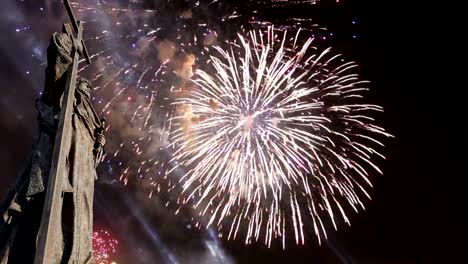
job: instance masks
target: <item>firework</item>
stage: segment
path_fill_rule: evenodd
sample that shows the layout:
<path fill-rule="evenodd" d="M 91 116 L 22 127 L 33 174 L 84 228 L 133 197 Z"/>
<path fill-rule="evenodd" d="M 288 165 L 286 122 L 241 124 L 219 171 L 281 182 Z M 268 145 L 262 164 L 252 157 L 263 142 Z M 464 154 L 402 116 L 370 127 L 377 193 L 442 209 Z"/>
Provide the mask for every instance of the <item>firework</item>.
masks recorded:
<path fill-rule="evenodd" d="M 146 1 L 84 1 L 71 2 L 78 17 L 86 22 L 86 44 L 89 48 L 93 63 L 80 68 L 80 74 L 92 81 L 95 88 L 92 99 L 99 114 L 109 120 L 106 134 L 110 139 L 106 145 L 106 157 L 99 169 L 100 182 L 135 184 L 150 196 L 172 188 L 164 177 L 172 165 L 168 164 L 166 157 L 172 154 L 163 147 L 170 143 L 168 139 L 168 119 L 172 113 L 173 91 L 187 86 L 194 66 L 203 67 L 208 59 L 212 46 L 225 40 L 234 39 L 239 28 L 246 27 L 265 28 L 276 20 L 262 15 L 266 10 L 299 4 L 312 4 L 307 1 L 253 1 L 229 3 L 225 1 L 201 0 L 174 1 L 170 0 Z M 289 29 L 300 26 L 318 35 L 326 36 L 330 34 L 312 22 L 310 18 L 289 17 L 281 22 L 281 28 Z M 50 6 L 45 10 L 53 10 L 57 2 L 50 1 Z"/>
<path fill-rule="evenodd" d="M 96 4 L 92 1 L 80 1 L 73 4 L 80 16 L 87 21 L 87 44 L 92 52 L 94 63 L 80 69 L 81 74 L 88 77 L 95 84 L 94 101 L 99 113 L 109 119 L 107 133 L 112 140 L 107 144 L 108 155 L 101 169 L 111 182 L 116 178 L 125 184 L 137 180 L 151 196 L 154 190 L 161 190 L 158 180 L 165 175 L 165 164 L 161 156 L 161 147 L 168 143 L 166 139 L 166 122 L 169 118 L 169 106 L 172 101 L 170 89 L 184 85 L 191 76 L 191 69 L 195 62 L 195 53 L 199 59 L 217 39 L 221 22 L 236 21 L 240 19 L 235 9 L 226 8 L 218 1 L 169 1 L 163 0 L 149 4 L 142 1 L 109 1 Z M 218 10 L 216 18 L 207 15 L 214 10 Z"/>
<path fill-rule="evenodd" d="M 372 147 L 382 145 L 378 138 L 391 136 L 375 123 L 370 114 L 383 110 L 380 106 L 362 103 L 362 93 L 366 91 L 366 81 L 361 81 L 354 72 L 357 65 L 352 62 L 343 62 L 340 55 L 331 55 L 330 48 L 320 52 L 313 44 L 313 39 L 302 40 L 300 30 L 292 34 L 269 27 L 267 31 L 252 31 L 238 37 L 238 41 L 229 44 L 227 48 L 215 47 L 218 54 L 211 56 L 211 69 L 196 71 L 193 81 L 198 88 L 181 94 L 175 105 L 179 109 L 173 120 L 172 139 L 175 147 L 174 160 L 179 165 L 175 167 L 184 170 L 180 182 L 183 194 L 180 203 L 191 204 L 203 218 L 206 226 L 216 225 L 221 235 L 227 235 L 228 239 L 234 239 L 241 233 L 247 243 L 262 240 L 269 246 L 273 239 L 281 239 L 284 247 L 287 233 L 291 230 L 297 244 L 304 244 L 306 230 L 313 230 L 318 241 L 325 237 L 329 224 L 336 229 L 340 219 L 350 224 L 346 211 L 364 209 L 362 196 L 370 197 L 366 190 L 372 186 L 369 177 L 371 171 L 381 173 L 371 159 L 375 156 L 384 157 Z M 175 175 L 182 170 L 174 170 Z"/>
<path fill-rule="evenodd" d="M 101 229 L 93 232 L 93 238 L 92 236 L 93 242 L 94 256 L 96 263 L 103 264 L 111 264 L 117 262 L 111 261 L 112 256 L 117 252 L 118 244 L 118 240 L 114 238 L 108 230 Z"/>

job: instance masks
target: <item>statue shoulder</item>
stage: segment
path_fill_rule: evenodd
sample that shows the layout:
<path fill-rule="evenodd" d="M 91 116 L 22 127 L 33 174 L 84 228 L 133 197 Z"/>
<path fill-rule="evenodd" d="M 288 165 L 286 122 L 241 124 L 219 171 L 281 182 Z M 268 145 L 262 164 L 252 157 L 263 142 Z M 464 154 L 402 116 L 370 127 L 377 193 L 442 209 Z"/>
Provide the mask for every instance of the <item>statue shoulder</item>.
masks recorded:
<path fill-rule="evenodd" d="M 62 55 L 66 56 L 71 58 L 70 56 L 72 49 L 73 45 L 73 41 L 71 37 L 71 36 L 66 33 L 61 33 L 57 32 L 53 34 L 52 38 L 52 42 L 53 44 L 57 49 L 60 53 Z"/>

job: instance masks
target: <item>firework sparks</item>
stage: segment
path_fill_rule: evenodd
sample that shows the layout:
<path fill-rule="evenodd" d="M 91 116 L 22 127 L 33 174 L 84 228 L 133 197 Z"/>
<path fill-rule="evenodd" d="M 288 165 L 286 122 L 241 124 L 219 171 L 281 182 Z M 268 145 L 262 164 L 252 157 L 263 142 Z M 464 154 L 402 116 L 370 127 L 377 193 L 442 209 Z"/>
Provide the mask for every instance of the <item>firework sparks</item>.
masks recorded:
<path fill-rule="evenodd" d="M 229 232 L 229 237 L 235 237 L 244 224 L 248 224 L 247 243 L 261 235 L 253 230 L 269 230 L 270 234 L 264 234 L 266 243 L 275 237 L 284 237 L 288 224 L 285 219 L 292 216 L 291 221 L 298 243 L 303 241 L 306 210 L 315 210 L 319 218 L 312 220 L 318 238 L 325 233 L 321 223 L 323 216 L 333 202 L 329 195 L 322 195 L 317 186 L 321 186 L 325 194 L 342 191 L 344 198 L 353 200 L 353 207 L 361 203 L 354 190 L 362 186 L 354 181 L 352 170 L 366 171 L 358 169 L 364 160 L 347 156 L 352 147 L 358 149 L 354 151 L 370 162 L 367 143 L 357 140 L 355 119 L 366 124 L 370 121 L 352 115 L 365 110 L 380 110 L 379 107 L 364 105 L 360 108 L 343 104 L 336 106 L 335 100 L 353 99 L 360 91 L 349 88 L 335 88 L 334 85 L 361 87 L 361 83 L 352 83 L 353 76 L 344 74 L 355 65 L 338 65 L 334 68 L 327 66 L 324 58 L 310 58 L 311 42 L 301 46 L 284 44 L 298 41 L 288 39 L 281 43 L 269 36 L 264 39 L 259 34 L 251 43 L 250 50 L 257 53 L 243 54 L 242 58 L 259 67 L 259 71 L 239 69 L 242 61 L 230 54 L 233 65 L 224 64 L 225 68 L 235 69 L 236 76 L 224 69 L 224 80 L 216 82 L 230 85 L 228 90 L 233 91 L 244 85 L 259 85 L 237 94 L 246 98 L 236 101 L 234 95 L 220 96 L 222 90 L 212 90 L 213 94 L 203 94 L 209 76 L 199 71 L 197 86 L 203 91 L 193 90 L 189 81 L 192 65 L 203 68 L 214 46 L 231 37 L 224 33 L 227 22 L 234 28 L 243 27 L 265 28 L 278 22 L 261 17 L 261 10 L 270 6 L 285 7 L 294 4 L 311 4 L 316 1 L 250 1 L 247 13 L 224 6 L 221 1 L 188 1 L 186 6 L 176 8 L 171 1 L 146 10 L 136 2 L 121 5 L 116 2 L 103 2 L 96 6 L 87 1 L 73 3 L 91 28 L 87 42 L 93 52 L 96 64 L 81 69 L 84 75 L 91 74 L 91 78 L 96 85 L 95 101 L 111 125 L 106 132 L 118 142 L 109 142 L 105 169 L 126 184 L 136 179 L 150 198 L 155 192 L 179 190 L 173 185 L 180 180 L 165 176 L 174 164 L 165 157 L 172 155 L 172 150 L 164 147 L 171 142 L 167 137 L 168 119 L 174 97 L 169 91 L 181 90 L 190 106 L 185 108 L 183 124 L 179 134 L 175 134 L 176 145 L 182 147 L 176 154 L 181 166 L 191 169 L 202 157 L 183 153 L 194 153 L 215 123 L 213 118 L 224 118 L 226 110 L 245 109 L 237 115 L 222 122 L 238 122 L 233 131 L 220 130 L 226 137 L 213 138 L 211 143 L 232 140 L 239 145 L 225 145 L 226 158 L 221 157 L 221 152 L 203 152 L 218 157 L 199 163 L 207 166 L 196 175 L 190 172 L 183 178 L 186 197 L 177 200 L 185 203 L 192 197 L 204 215 L 214 214 L 210 222 Z M 303 33 L 318 37 L 323 30 L 309 19 L 292 17 L 280 23 L 279 29 L 293 31 L 305 26 Z M 202 96 L 208 101 L 209 108 L 202 111 L 200 102 L 196 103 Z M 235 198 L 225 200 L 223 193 L 236 190 Z M 228 172 L 230 176 L 221 181 L 209 180 Z M 234 45 L 234 52 L 247 44 L 241 42 Z M 295 89 L 305 83 L 314 89 Z M 248 215 L 255 211 L 257 215 L 245 217 L 233 217 L 242 214 Z M 259 202 L 258 207 L 238 205 Z M 331 180 L 329 174 L 336 174 L 337 184 Z M 217 49 L 224 58 L 230 52 Z M 309 186 L 304 192 L 297 191 L 298 187 Z M 355 144 L 341 143 L 346 137 Z M 243 80 L 249 76 L 258 77 L 248 82 Z M 278 60 L 273 60 L 271 56 L 282 53 Z M 265 85 L 278 85 L 274 88 L 264 89 Z M 209 166 L 218 167 L 220 171 L 209 170 Z M 269 45 L 270 50 L 263 52 L 261 48 Z M 264 142 L 274 142 L 266 149 Z M 269 73 L 271 78 L 268 84 L 265 80 Z M 289 159 L 274 158 L 278 154 Z M 339 145 L 348 146 L 345 150 L 339 149 Z M 323 207 L 308 209 L 308 205 Z M 264 222 L 268 218 L 273 218 L 274 222 Z M 315 204 L 308 202 L 313 195 Z M 249 165 L 241 170 L 241 163 Z M 241 81 L 231 83 L 230 78 Z M 258 102 L 250 102 L 254 98 L 259 98 Z M 223 65 L 220 60 L 213 65 Z M 212 207 L 216 202 L 222 207 Z M 261 161 L 257 166 L 252 160 Z M 299 72 L 307 75 L 299 78 Z M 336 162 L 343 163 L 337 169 Z M 255 177 L 248 176 L 253 170 Z M 232 136 L 240 130 L 238 137 Z M 293 84 L 292 79 L 301 81 Z M 329 64 L 336 63 L 336 57 Z M 272 166 L 264 167 L 270 161 Z M 361 163 L 347 164 L 356 161 Z"/>
<path fill-rule="evenodd" d="M 140 185 L 149 186 L 145 191 L 150 195 L 154 190 L 166 190 L 166 182 L 162 179 L 171 165 L 161 158 L 164 145 L 168 145 L 167 138 L 168 118 L 172 110 L 171 104 L 174 100 L 172 91 L 188 85 L 192 72 L 192 68 L 204 65 L 212 46 L 218 44 L 223 40 L 236 38 L 233 33 L 243 26 L 263 28 L 274 23 L 265 18 L 260 18 L 261 10 L 272 8 L 278 4 L 284 6 L 309 2 L 305 1 L 282 2 L 274 1 L 252 1 L 232 6 L 221 1 L 202 1 L 190 0 L 183 3 L 176 1 L 157 1 L 152 5 L 147 5 L 140 1 L 101 1 L 97 4 L 92 1 L 77 1 L 72 3 L 80 18 L 87 21 L 86 41 L 91 53 L 94 63 L 80 68 L 80 74 L 90 79 L 96 87 L 92 97 L 100 114 L 108 120 L 109 127 L 105 130 L 110 139 L 106 147 L 109 154 L 101 167 L 110 178 L 109 182 L 119 179 L 124 184 L 138 180 Z M 282 23 L 282 28 L 302 26 L 318 34 L 325 31 L 309 19 L 292 18 Z"/>
<path fill-rule="evenodd" d="M 102 115 L 110 120 L 107 133 L 118 142 L 109 142 L 108 151 L 114 155 L 107 155 L 107 173 L 120 174 L 119 178 L 124 184 L 133 179 L 148 182 L 160 189 L 159 185 L 154 182 L 164 174 L 165 162 L 158 162 L 157 153 L 165 143 L 166 126 L 165 122 L 169 114 L 167 110 L 171 103 L 170 92 L 171 87 L 183 85 L 191 76 L 191 68 L 195 63 L 196 58 L 193 53 L 199 54 L 207 51 L 209 46 L 217 41 L 218 21 L 233 21 L 237 18 L 230 15 L 236 11 L 224 9 L 219 18 L 210 19 L 210 24 L 199 14 L 222 5 L 214 1 L 188 1 L 180 6 L 176 1 L 158 1 L 149 9 L 143 8 L 144 4 L 140 1 L 118 2 L 101 2 L 97 5 L 91 1 L 73 2 L 75 8 L 89 25 L 87 44 L 95 51 L 92 55 L 95 61 L 94 65 L 84 67 L 79 70 L 84 75 L 89 75 L 96 87 L 93 99 Z M 147 192 L 153 193 L 152 186 Z M 198 14 L 195 19 L 192 14 Z"/>
<path fill-rule="evenodd" d="M 103 264 L 115 264 L 116 262 L 111 260 L 113 256 L 117 251 L 118 245 L 119 244 L 117 239 L 113 238 L 109 231 L 101 229 L 93 232 L 93 238 L 92 236 L 93 242 L 94 255 L 96 263 Z"/>
<path fill-rule="evenodd" d="M 175 103 L 180 112 L 173 118 L 172 138 L 174 142 L 176 167 L 187 170 L 180 181 L 184 196 L 181 203 L 190 203 L 202 215 L 206 215 L 205 226 L 216 225 L 221 233 L 232 239 L 242 233 L 247 244 L 262 239 L 268 246 L 273 239 L 281 239 L 284 247 L 287 233 L 291 230 L 297 244 L 303 244 L 306 238 L 305 230 L 313 230 L 318 241 L 325 237 L 329 222 L 336 230 L 339 218 L 350 224 L 346 211 L 350 208 L 356 211 L 363 208 L 362 195 L 370 197 L 366 190 L 372 186 L 369 178 L 371 170 L 381 172 L 371 160 L 374 156 L 384 157 L 372 148 L 383 145 L 377 138 L 391 136 L 375 123 L 370 113 L 383 110 L 380 106 L 362 103 L 362 93 L 367 90 L 365 81 L 361 81 L 353 71 L 357 65 L 351 62 L 343 63 L 339 55 L 330 55 L 330 48 L 318 53 L 311 38 L 301 42 L 300 33 L 292 34 L 269 27 L 266 31 L 250 31 L 247 36 L 239 35 L 238 40 L 225 49 L 215 46 L 219 55 L 211 56 L 211 71 L 196 70 L 194 82 L 198 88 L 186 93 Z"/>

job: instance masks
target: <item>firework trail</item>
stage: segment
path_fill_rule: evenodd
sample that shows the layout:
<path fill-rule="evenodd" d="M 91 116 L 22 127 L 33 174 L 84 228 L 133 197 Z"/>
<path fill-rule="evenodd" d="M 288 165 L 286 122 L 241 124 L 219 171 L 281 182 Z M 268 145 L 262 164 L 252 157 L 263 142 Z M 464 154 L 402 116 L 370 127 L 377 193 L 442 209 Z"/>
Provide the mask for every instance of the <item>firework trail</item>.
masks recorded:
<path fill-rule="evenodd" d="M 291 230 L 296 243 L 303 244 L 306 238 L 306 230 L 313 230 L 318 241 L 325 238 L 329 223 L 336 229 L 340 220 L 350 224 L 346 211 L 364 209 L 362 197 L 370 197 L 366 190 L 372 186 L 369 177 L 372 172 L 382 173 L 371 159 L 375 156 L 384 157 L 372 147 L 384 146 L 378 139 L 391 136 L 375 123 L 371 113 L 382 111 L 382 107 L 361 102 L 368 82 L 360 80 L 355 72 L 356 64 L 352 62 L 342 62 L 341 55 L 332 55 L 329 48 L 321 51 L 314 47 L 312 38 L 301 39 L 301 31 L 290 33 L 270 27 L 265 31 L 252 31 L 238 37 L 238 41 L 229 44 L 227 48 L 215 47 L 217 54 L 211 56 L 211 67 L 210 71 L 197 70 L 193 79 L 197 88 L 181 94 L 175 104 L 179 111 L 173 119 L 171 135 L 175 147 L 174 158 L 178 169 L 187 170 L 180 181 L 182 197 L 180 203 L 188 203 L 199 213 L 205 226 L 217 225 L 221 235 L 226 235 L 229 240 L 241 235 L 247 244 L 261 239 L 269 246 L 274 239 L 281 239 L 284 247 L 286 242 L 286 234 Z"/>

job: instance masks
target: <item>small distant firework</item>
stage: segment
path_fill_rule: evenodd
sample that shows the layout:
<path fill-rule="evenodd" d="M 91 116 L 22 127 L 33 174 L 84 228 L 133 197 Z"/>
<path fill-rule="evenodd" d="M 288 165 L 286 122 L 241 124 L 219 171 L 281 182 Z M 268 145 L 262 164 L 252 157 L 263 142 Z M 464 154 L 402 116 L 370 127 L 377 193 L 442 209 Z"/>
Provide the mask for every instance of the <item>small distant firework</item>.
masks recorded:
<path fill-rule="evenodd" d="M 113 238 L 113 237 L 109 231 L 101 229 L 93 232 L 93 236 L 92 238 L 93 244 L 94 256 L 96 263 L 101 264 L 115 264 L 116 262 L 112 260 L 113 256 L 117 251 L 119 243 L 117 239 Z"/>
<path fill-rule="evenodd" d="M 372 147 L 384 145 L 377 138 L 392 136 L 378 126 L 369 114 L 382 111 L 382 107 L 361 102 L 368 82 L 360 80 L 355 72 L 356 64 L 352 62 L 344 62 L 340 55 L 330 55 L 330 49 L 320 51 L 312 46 L 313 38 L 302 39 L 300 30 L 293 33 L 269 27 L 266 31 L 252 31 L 238 37 L 238 41 L 229 44 L 227 48 L 215 47 L 217 54 L 211 56 L 211 67 L 210 71 L 196 70 L 193 80 L 197 88 L 182 94 L 175 104 L 179 110 L 173 119 L 173 129 L 170 134 L 175 146 L 174 160 L 178 164 L 172 173 L 176 174 L 185 169 L 180 181 L 182 193 L 181 203 L 191 204 L 201 216 L 206 226 L 217 225 L 220 234 L 232 239 L 241 234 L 247 244 L 261 239 L 269 246 L 273 239 L 281 239 L 284 247 L 287 233 L 292 232 L 297 244 L 305 243 L 307 230 L 313 230 L 318 241 L 326 237 L 327 226 L 332 224 L 335 230 L 340 219 L 350 224 L 346 211 L 351 208 L 355 211 L 364 207 L 361 196 L 370 197 L 365 188 L 371 188 L 370 171 L 381 172 L 371 160 L 374 156 L 384 157 Z"/>

